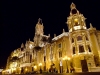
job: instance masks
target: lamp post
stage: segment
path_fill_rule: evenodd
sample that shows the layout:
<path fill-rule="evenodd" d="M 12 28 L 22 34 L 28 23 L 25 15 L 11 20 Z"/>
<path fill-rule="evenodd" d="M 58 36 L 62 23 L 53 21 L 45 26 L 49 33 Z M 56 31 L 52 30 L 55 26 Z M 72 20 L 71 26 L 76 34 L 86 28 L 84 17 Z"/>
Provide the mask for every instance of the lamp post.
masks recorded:
<path fill-rule="evenodd" d="M 63 58 L 64 61 L 65 59 L 66 65 L 67 72 L 65 73 L 69 73 L 68 62 L 70 59 L 70 58 L 66 56 L 66 57 Z"/>
<path fill-rule="evenodd" d="M 42 63 L 39 63 L 40 69 L 40 73 L 42 73 L 42 68 L 41 70 Z"/>
<path fill-rule="evenodd" d="M 35 64 L 34 66 L 34 70 L 36 71 L 37 70 L 37 66 Z"/>
<path fill-rule="evenodd" d="M 40 68 L 41 70 L 42 63 L 39 63 Z"/>

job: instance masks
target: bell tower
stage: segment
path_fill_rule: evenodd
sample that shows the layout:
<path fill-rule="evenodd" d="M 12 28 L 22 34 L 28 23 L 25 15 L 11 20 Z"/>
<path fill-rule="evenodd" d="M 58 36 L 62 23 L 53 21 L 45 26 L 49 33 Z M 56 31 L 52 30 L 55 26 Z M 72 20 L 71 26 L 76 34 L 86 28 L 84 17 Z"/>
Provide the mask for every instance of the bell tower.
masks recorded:
<path fill-rule="evenodd" d="M 76 8 L 75 4 L 73 2 L 70 7 L 71 8 L 70 15 L 67 19 L 67 21 L 69 32 L 70 32 L 82 29 L 86 29 L 85 19 L 87 19 L 82 15 L 84 14 L 80 14 L 78 10 Z"/>
<path fill-rule="evenodd" d="M 42 19 L 39 18 L 35 28 L 35 32 L 34 41 L 34 46 L 38 46 L 42 47 L 43 42 L 41 40 L 44 33 L 43 30 L 44 27 L 43 26 Z"/>
<path fill-rule="evenodd" d="M 43 29 L 44 27 L 43 26 L 42 19 L 39 18 L 35 28 L 35 34 L 38 35 L 43 35 L 44 34 Z"/>
<path fill-rule="evenodd" d="M 73 63 L 73 67 L 77 70 L 83 71 L 84 72 L 89 71 L 88 66 L 89 68 L 89 63 L 91 67 L 94 67 L 95 65 L 94 61 L 94 57 L 93 53 L 91 49 L 91 45 L 89 37 L 89 33 L 86 26 L 85 19 L 87 19 L 83 16 L 84 15 L 80 13 L 77 9 L 74 3 L 72 3 L 70 7 L 71 8 L 70 15 L 67 19 L 67 23 L 68 27 L 70 40 L 72 52 L 74 53 L 72 53 L 73 55 L 72 54 L 73 59 L 72 57 Z"/>

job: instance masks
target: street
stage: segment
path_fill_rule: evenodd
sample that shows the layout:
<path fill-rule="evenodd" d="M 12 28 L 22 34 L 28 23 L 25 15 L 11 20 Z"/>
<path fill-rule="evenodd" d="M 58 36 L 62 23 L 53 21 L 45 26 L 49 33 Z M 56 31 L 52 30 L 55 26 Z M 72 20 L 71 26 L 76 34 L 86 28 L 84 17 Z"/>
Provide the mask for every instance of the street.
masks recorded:
<path fill-rule="evenodd" d="M 48 74 L 30 74 L 30 75 L 100 75 L 100 72 L 85 72 L 85 73 L 67 73 L 65 74 L 63 73 L 63 74 L 61 74 L 59 73 L 59 74 L 48 73 Z M 21 74 L 21 75 L 29 75 L 29 74 Z M 15 74 L 15 75 L 18 75 L 18 74 Z M 0 74 L 1 75 L 1 74 Z M 14 75 L 14 74 L 13 74 Z"/>

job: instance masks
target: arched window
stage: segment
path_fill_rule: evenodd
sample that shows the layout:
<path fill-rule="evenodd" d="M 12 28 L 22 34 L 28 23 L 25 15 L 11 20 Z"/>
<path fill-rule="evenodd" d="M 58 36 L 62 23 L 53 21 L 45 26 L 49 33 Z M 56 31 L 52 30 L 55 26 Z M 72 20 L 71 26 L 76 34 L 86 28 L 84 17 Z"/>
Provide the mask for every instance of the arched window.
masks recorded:
<path fill-rule="evenodd" d="M 77 42 L 78 41 L 82 40 L 82 36 L 78 36 L 77 38 Z"/>
<path fill-rule="evenodd" d="M 23 49 L 25 48 L 21 48 L 21 51 L 25 50 Z"/>
<path fill-rule="evenodd" d="M 32 55 L 30 55 L 30 64 L 32 61 Z"/>
<path fill-rule="evenodd" d="M 72 42 L 73 44 L 74 40 L 72 37 Z"/>
<path fill-rule="evenodd" d="M 86 40 L 88 40 L 88 37 L 86 35 Z"/>
<path fill-rule="evenodd" d="M 61 48 L 61 44 L 62 43 L 58 44 L 58 47 Z"/>
<path fill-rule="evenodd" d="M 79 25 L 79 21 L 78 18 L 75 18 L 74 21 L 74 26 L 78 26 Z"/>
<path fill-rule="evenodd" d="M 46 56 L 44 56 L 44 63 L 46 60 Z"/>
<path fill-rule="evenodd" d="M 88 44 L 88 49 L 90 53 L 91 51 L 91 49 L 89 45 Z"/>
<path fill-rule="evenodd" d="M 75 54 L 75 47 L 73 47 L 73 54 Z"/>
<path fill-rule="evenodd" d="M 79 53 L 85 52 L 84 49 L 83 45 L 79 45 Z"/>
<path fill-rule="evenodd" d="M 62 57 L 62 51 L 59 51 L 59 58 Z"/>

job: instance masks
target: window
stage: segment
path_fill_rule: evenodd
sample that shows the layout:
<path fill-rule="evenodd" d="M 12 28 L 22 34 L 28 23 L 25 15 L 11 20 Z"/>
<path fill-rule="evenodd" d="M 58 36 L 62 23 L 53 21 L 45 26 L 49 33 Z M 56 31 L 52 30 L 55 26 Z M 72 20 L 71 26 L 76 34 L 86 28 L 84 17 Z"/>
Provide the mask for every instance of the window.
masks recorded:
<path fill-rule="evenodd" d="M 84 48 L 83 45 L 79 45 L 79 53 L 80 53 L 84 52 Z"/>
<path fill-rule="evenodd" d="M 23 54 L 24 56 L 25 58 L 25 53 Z"/>
<path fill-rule="evenodd" d="M 46 56 L 44 56 L 44 63 L 46 60 Z"/>
<path fill-rule="evenodd" d="M 30 55 L 30 64 L 32 61 L 32 55 Z"/>
<path fill-rule="evenodd" d="M 57 46 L 60 48 L 61 48 L 61 43 Z"/>
<path fill-rule="evenodd" d="M 75 54 L 75 47 L 73 47 L 73 54 Z"/>
<path fill-rule="evenodd" d="M 82 40 L 82 36 L 78 36 L 77 38 L 77 42 L 78 41 Z"/>
<path fill-rule="evenodd" d="M 50 48 L 50 60 L 54 59 L 53 58 L 53 51 L 51 46 Z"/>
<path fill-rule="evenodd" d="M 29 54 L 29 52 L 26 52 L 26 56 L 30 55 Z"/>
<path fill-rule="evenodd" d="M 78 26 L 79 25 L 79 21 L 78 18 L 75 18 L 74 20 L 75 26 Z"/>
<path fill-rule="evenodd" d="M 75 26 L 78 26 L 80 24 L 77 22 L 75 22 Z"/>
<path fill-rule="evenodd" d="M 91 49 L 89 45 L 88 44 L 88 49 L 90 53 L 91 51 Z"/>
<path fill-rule="evenodd" d="M 86 40 L 88 40 L 88 37 L 86 35 Z"/>
<path fill-rule="evenodd" d="M 75 10 L 74 8 L 71 12 L 73 13 L 71 14 L 76 14 L 77 12 L 76 8 Z"/>
<path fill-rule="evenodd" d="M 72 37 L 72 42 L 73 44 L 74 40 Z"/>
<path fill-rule="evenodd" d="M 63 52 L 59 51 L 59 58 L 62 57 L 62 53 Z"/>
<path fill-rule="evenodd" d="M 25 50 L 23 49 L 25 48 L 21 48 L 21 51 Z"/>

